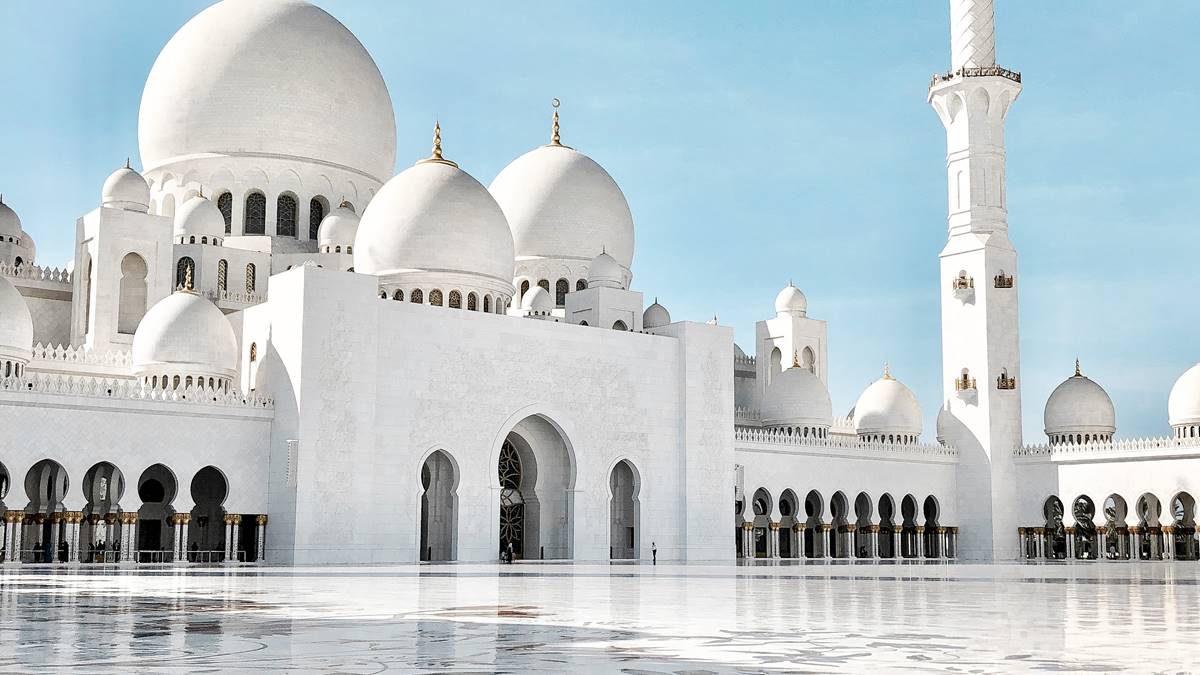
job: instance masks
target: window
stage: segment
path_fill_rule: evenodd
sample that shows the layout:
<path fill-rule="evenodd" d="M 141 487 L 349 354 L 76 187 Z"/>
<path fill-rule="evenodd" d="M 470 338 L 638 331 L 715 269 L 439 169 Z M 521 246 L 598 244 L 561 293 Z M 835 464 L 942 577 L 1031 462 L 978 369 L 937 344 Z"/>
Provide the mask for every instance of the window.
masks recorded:
<path fill-rule="evenodd" d="M 277 218 L 276 235 L 293 237 L 297 237 L 297 203 L 295 197 L 285 194 L 279 196 L 277 200 Z"/>
<path fill-rule="evenodd" d="M 439 307 L 443 305 L 443 299 L 442 292 L 438 289 L 432 289 L 429 294 L 429 304 Z"/>
<path fill-rule="evenodd" d="M 619 331 L 627 331 L 628 329 L 626 325 L 623 321 L 618 320 L 613 324 L 612 329 Z"/>
<path fill-rule="evenodd" d="M 177 269 L 176 288 L 186 288 L 187 284 L 187 278 L 191 275 L 194 287 L 194 261 L 189 257 L 180 257 L 180 259 L 177 264 Z"/>
<path fill-rule="evenodd" d="M 549 281 L 545 279 L 542 279 L 537 282 L 538 286 L 549 292 L 550 288 Z"/>
<path fill-rule="evenodd" d="M 478 309 L 477 297 L 475 293 L 473 292 L 468 294 L 467 301 L 467 307 L 468 311 L 477 311 Z"/>
<path fill-rule="evenodd" d="M 246 265 L 245 286 L 246 292 L 248 295 L 254 293 L 256 289 L 256 269 L 254 264 L 252 263 Z"/>
<path fill-rule="evenodd" d="M 581 291 L 587 289 L 587 283 L 585 279 L 581 279 L 576 282 L 576 291 Z"/>
<path fill-rule="evenodd" d="M 522 280 L 520 287 L 520 297 L 523 298 L 526 294 L 530 288 L 530 282 L 527 280 Z"/>
<path fill-rule="evenodd" d="M 217 288 L 219 292 L 224 292 L 227 290 L 228 272 L 228 261 L 223 259 L 218 262 L 217 275 Z"/>
<path fill-rule="evenodd" d="M 257 192 L 253 192 L 247 195 L 245 202 L 244 227 L 244 234 L 249 235 L 261 235 L 265 233 L 265 219 L 266 197 L 261 193 Z"/>
<path fill-rule="evenodd" d="M 314 240 L 318 240 L 319 226 L 325 215 L 325 204 L 321 197 L 314 197 L 310 202 L 309 239 Z"/>
<path fill-rule="evenodd" d="M 119 288 L 118 333 L 125 334 L 133 334 L 145 313 L 147 301 L 147 266 L 143 258 L 135 253 L 129 253 L 121 260 L 121 276 Z"/>
<path fill-rule="evenodd" d="M 570 290 L 570 283 L 566 278 L 557 280 L 555 294 L 557 307 L 565 305 L 565 297 Z"/>
<path fill-rule="evenodd" d="M 462 297 L 460 292 L 456 290 L 451 290 L 449 294 L 448 303 L 448 308 L 458 309 L 462 309 Z"/>
<path fill-rule="evenodd" d="M 393 295 L 393 300 L 400 301 L 404 301 L 404 293 L 402 289 L 397 289 Z"/>
<path fill-rule="evenodd" d="M 483 313 L 491 313 L 491 296 L 486 296 L 485 294 L 483 301 Z"/>
<path fill-rule="evenodd" d="M 218 210 L 220 211 L 224 220 L 226 234 L 231 234 L 232 214 L 232 194 L 228 192 L 224 192 L 218 196 L 217 201 Z"/>
<path fill-rule="evenodd" d="M 423 293 L 421 289 L 414 289 L 410 294 L 410 301 L 413 303 L 419 304 L 423 303 Z"/>

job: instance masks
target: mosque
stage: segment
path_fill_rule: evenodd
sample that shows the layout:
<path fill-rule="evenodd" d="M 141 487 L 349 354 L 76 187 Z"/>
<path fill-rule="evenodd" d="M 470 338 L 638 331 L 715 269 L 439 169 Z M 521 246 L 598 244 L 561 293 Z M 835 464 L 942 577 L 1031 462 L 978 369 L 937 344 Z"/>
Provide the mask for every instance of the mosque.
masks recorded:
<path fill-rule="evenodd" d="M 0 554 L 6 564 L 335 563 L 496 560 L 503 551 L 525 560 L 663 559 L 1088 560 L 1199 558 L 1193 493 L 1200 489 L 1200 364 L 1181 375 L 1170 395 L 1168 436 L 1118 440 L 1114 406 L 1102 387 L 1077 367 L 1045 402 L 1045 439 L 1022 439 L 1017 253 L 1008 238 L 1003 122 L 1021 90 L 1021 75 L 996 64 L 992 0 L 951 0 L 951 69 L 930 82 L 928 101 L 947 130 L 948 236 L 940 256 L 944 387 L 934 440 L 922 428 L 922 405 L 897 376 L 931 364 L 892 363 L 844 416 L 835 416 L 828 390 L 828 333 L 801 290 L 789 284 L 763 309 L 750 354 L 735 344 L 730 327 L 678 319 L 634 286 L 635 220 L 617 182 L 551 119 L 547 141 L 512 161 L 486 186 L 444 154 L 436 126 L 431 153 L 394 175 L 397 133 L 391 98 L 376 64 L 354 35 L 326 11 L 300 0 L 222 0 L 194 16 L 162 49 L 146 81 L 139 116 L 140 171 L 127 161 L 103 181 L 96 208 L 76 219 L 73 261 L 65 270 L 43 265 L 19 215 L 21 194 L 0 202 L 0 426 L 9 440 L 0 449 Z"/>

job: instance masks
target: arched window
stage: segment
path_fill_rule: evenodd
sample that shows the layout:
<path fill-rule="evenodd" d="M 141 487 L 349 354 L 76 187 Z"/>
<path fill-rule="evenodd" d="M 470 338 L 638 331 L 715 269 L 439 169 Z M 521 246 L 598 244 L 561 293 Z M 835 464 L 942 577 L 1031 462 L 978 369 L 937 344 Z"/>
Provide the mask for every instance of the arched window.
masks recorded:
<path fill-rule="evenodd" d="M 467 295 L 467 307 L 468 311 L 477 311 L 478 309 L 477 298 L 476 293 L 472 292 Z"/>
<path fill-rule="evenodd" d="M 224 192 L 217 197 L 217 204 L 218 208 L 221 213 L 224 220 L 226 234 L 231 234 L 232 214 L 232 194 L 228 192 Z"/>
<path fill-rule="evenodd" d="M 449 292 L 448 305 L 449 308 L 458 309 L 462 309 L 462 297 L 460 292 L 456 290 L 452 290 Z"/>
<path fill-rule="evenodd" d="M 527 280 L 523 280 L 520 285 L 520 297 L 523 299 L 530 288 L 530 282 Z"/>
<path fill-rule="evenodd" d="M 579 279 L 576 283 L 575 289 L 578 291 L 587 290 L 587 282 L 583 279 Z"/>
<path fill-rule="evenodd" d="M 404 301 L 404 293 L 402 289 L 397 289 L 393 295 L 393 300 L 400 301 Z"/>
<path fill-rule="evenodd" d="M 218 261 L 217 276 L 217 288 L 219 292 L 224 292 L 227 290 L 228 274 L 228 261 L 223 259 Z"/>
<path fill-rule="evenodd" d="M 260 235 L 265 234 L 265 220 L 266 198 L 261 192 L 251 192 L 246 196 L 245 203 L 244 226 L 244 234 L 249 235 Z"/>
<path fill-rule="evenodd" d="M 565 298 L 570 290 L 570 284 L 568 280 L 564 278 L 565 279 L 559 279 L 556 283 L 555 298 L 556 296 L 556 305 L 561 306 L 565 305 Z"/>
<path fill-rule="evenodd" d="M 315 197 L 310 200 L 309 240 L 318 240 L 319 226 L 325 215 L 325 208 L 324 201 L 319 197 Z"/>
<path fill-rule="evenodd" d="M 423 293 L 421 289 L 414 289 L 410 294 L 410 301 L 413 303 L 419 304 L 423 303 Z"/>
<path fill-rule="evenodd" d="M 194 244 L 196 243 L 196 239 L 195 236 L 191 236 L 190 235 L 188 244 Z"/>
<path fill-rule="evenodd" d="M 191 271 L 193 287 L 195 284 L 195 271 L 194 262 L 192 258 L 185 256 L 179 259 L 177 266 L 176 288 L 185 288 L 189 270 Z"/>
<path fill-rule="evenodd" d="M 443 305 L 443 299 L 442 292 L 438 289 L 432 289 L 429 294 L 429 304 L 439 307 Z"/>
<path fill-rule="evenodd" d="M 285 194 L 278 196 L 277 203 L 277 218 L 276 235 L 293 237 L 297 237 L 297 203 L 295 197 Z"/>
<path fill-rule="evenodd" d="M 622 331 L 627 331 L 628 329 L 626 324 L 622 321 L 618 320 L 612 326 L 613 330 Z"/>
<path fill-rule="evenodd" d="M 245 284 L 246 294 L 253 294 L 256 289 L 256 269 L 254 264 L 252 263 L 246 265 Z"/>
<path fill-rule="evenodd" d="M 816 374 L 815 354 L 811 347 L 806 346 L 802 352 L 801 361 L 802 366 L 810 372 Z"/>
<path fill-rule="evenodd" d="M 549 281 L 546 279 L 540 279 L 537 283 L 539 287 L 540 287 L 549 292 L 550 290 Z"/>
<path fill-rule="evenodd" d="M 129 253 L 121 260 L 121 277 L 119 289 L 118 332 L 122 334 L 133 334 L 145 313 L 147 301 L 147 266 L 143 258 L 135 253 Z"/>
<path fill-rule="evenodd" d="M 491 295 L 485 295 L 483 301 L 483 313 L 491 313 Z"/>

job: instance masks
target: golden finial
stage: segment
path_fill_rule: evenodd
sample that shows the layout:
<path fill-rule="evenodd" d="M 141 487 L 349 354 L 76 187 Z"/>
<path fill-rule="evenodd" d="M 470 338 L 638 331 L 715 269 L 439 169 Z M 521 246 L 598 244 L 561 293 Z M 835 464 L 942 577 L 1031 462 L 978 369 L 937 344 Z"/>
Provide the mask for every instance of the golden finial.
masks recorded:
<path fill-rule="evenodd" d="M 895 379 L 890 375 L 890 366 L 888 362 L 885 362 L 883 368 L 883 375 L 882 379 L 889 380 Z"/>
<path fill-rule="evenodd" d="M 561 146 L 560 127 L 558 108 L 561 104 L 560 100 L 555 97 L 552 101 L 553 112 L 552 121 L 552 132 L 551 145 L 556 146 Z"/>
<path fill-rule="evenodd" d="M 127 169 L 131 169 L 130 160 L 131 159 L 127 156 L 125 168 Z"/>
<path fill-rule="evenodd" d="M 194 292 L 194 289 L 192 273 L 192 266 L 188 264 L 185 268 L 184 290 L 188 292 Z"/>
<path fill-rule="evenodd" d="M 793 354 L 792 367 L 795 368 L 801 367 L 798 358 L 798 352 L 795 350 L 793 350 Z"/>
<path fill-rule="evenodd" d="M 417 163 L 425 163 L 427 162 L 447 164 L 453 166 L 458 166 L 454 162 L 444 159 L 442 152 L 442 146 L 440 120 L 435 120 L 435 125 L 434 132 L 432 153 L 430 157 Z"/>
<path fill-rule="evenodd" d="M 1075 363 L 1075 371 L 1074 375 L 1078 377 L 1081 376 L 1081 371 L 1080 362 L 1079 358 L 1076 358 Z"/>

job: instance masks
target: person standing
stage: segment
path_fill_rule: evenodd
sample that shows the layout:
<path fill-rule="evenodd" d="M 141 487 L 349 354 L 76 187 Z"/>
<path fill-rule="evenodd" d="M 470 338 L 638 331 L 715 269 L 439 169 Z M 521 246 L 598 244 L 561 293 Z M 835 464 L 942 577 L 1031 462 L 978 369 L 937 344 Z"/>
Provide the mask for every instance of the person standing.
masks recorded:
<path fill-rule="evenodd" d="M 656 543 L 652 541 L 652 564 L 656 566 L 657 558 L 657 548 Z"/>

